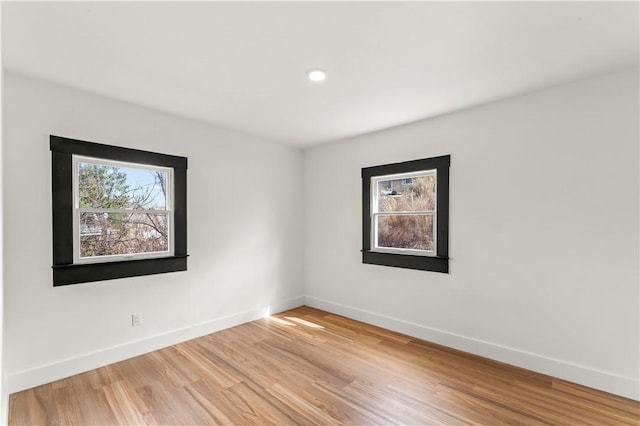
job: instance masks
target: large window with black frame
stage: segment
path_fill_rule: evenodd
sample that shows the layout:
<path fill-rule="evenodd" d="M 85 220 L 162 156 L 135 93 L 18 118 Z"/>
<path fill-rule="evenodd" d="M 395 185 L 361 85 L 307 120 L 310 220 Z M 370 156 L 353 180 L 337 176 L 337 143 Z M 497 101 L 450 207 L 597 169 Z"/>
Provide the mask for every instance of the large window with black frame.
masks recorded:
<path fill-rule="evenodd" d="M 53 286 L 186 270 L 186 180 L 187 158 L 171 155 L 66 138 L 51 135 L 52 167 L 53 256 Z"/>

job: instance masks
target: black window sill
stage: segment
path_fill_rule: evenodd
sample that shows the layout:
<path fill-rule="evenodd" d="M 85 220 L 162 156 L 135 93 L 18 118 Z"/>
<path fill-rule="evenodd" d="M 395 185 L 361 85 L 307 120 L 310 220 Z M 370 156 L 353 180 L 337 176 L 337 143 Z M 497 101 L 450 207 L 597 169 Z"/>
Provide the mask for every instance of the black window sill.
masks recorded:
<path fill-rule="evenodd" d="M 106 280 L 171 272 L 183 271 L 187 270 L 187 255 L 181 255 L 177 256 L 112 262 L 84 264 L 53 265 L 53 285 L 58 286 Z"/>
<path fill-rule="evenodd" d="M 449 258 L 441 256 L 425 256 L 404 254 L 386 253 L 367 250 L 362 250 L 362 262 L 366 264 L 370 264 L 387 266 L 411 269 L 445 273 L 449 273 Z"/>

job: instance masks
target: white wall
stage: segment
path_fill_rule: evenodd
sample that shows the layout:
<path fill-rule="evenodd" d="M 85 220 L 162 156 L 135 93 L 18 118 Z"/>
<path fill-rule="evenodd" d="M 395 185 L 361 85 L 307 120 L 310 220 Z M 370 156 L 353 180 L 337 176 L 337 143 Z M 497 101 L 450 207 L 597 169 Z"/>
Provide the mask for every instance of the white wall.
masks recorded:
<path fill-rule="evenodd" d="M 4 341 L 4 273 L 3 266 L 4 262 L 3 249 L 3 193 L 2 172 L 0 169 L 0 425 L 8 423 L 8 390 L 6 384 L 6 378 L 4 364 L 4 352 L 5 348 Z M 0 71 L 0 165 L 2 164 L 3 152 L 3 107 L 2 105 L 4 80 Z M 0 23 L 1 21 L 2 9 L 0 6 Z M 0 34 L 0 47 L 2 44 Z"/>
<path fill-rule="evenodd" d="M 637 399 L 639 398 L 639 264 L 638 69 L 634 69 L 580 82 L 314 148 L 305 151 L 305 303 L 475 353 Z M 361 264 L 361 168 L 451 153 L 450 275 Z"/>
<path fill-rule="evenodd" d="M 5 273 L 6 363 L 10 392 L 16 391 L 263 316 L 269 307 L 274 312 L 302 304 L 302 154 L 300 150 L 274 144 L 170 115 L 8 73 L 5 77 L 5 129 L 3 173 L 4 191 Z M 188 157 L 188 271 L 59 287 L 52 287 L 50 134 Z M 134 311 L 142 313 L 142 326 L 131 328 L 131 315 Z"/>

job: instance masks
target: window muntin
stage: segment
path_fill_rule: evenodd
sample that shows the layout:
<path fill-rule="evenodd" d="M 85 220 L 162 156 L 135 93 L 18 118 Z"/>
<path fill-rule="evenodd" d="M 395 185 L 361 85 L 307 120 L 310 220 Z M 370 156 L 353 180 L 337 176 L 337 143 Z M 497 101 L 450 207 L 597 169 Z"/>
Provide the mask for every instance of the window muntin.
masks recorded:
<path fill-rule="evenodd" d="M 371 221 L 372 225 L 371 240 L 371 250 L 376 252 L 403 253 L 425 256 L 435 256 L 437 240 L 437 195 L 436 191 L 437 169 L 382 176 L 371 177 Z"/>
<path fill-rule="evenodd" d="M 74 244 L 73 252 L 74 264 L 78 264 L 154 258 L 174 255 L 173 168 L 145 165 L 133 163 L 73 155 L 73 188 L 74 212 L 73 216 Z"/>

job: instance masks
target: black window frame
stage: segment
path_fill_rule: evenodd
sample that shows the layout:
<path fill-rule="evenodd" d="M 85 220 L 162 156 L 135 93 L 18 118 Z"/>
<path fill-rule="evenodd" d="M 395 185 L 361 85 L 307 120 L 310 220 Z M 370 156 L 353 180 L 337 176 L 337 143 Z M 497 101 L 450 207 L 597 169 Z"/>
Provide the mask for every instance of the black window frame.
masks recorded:
<path fill-rule="evenodd" d="M 53 238 L 53 285 L 58 286 L 180 271 L 187 271 L 187 158 L 183 157 L 97 143 L 50 135 L 50 149 L 52 153 L 52 206 Z M 102 159 L 173 168 L 174 196 L 174 220 L 173 224 L 174 252 L 173 256 L 94 263 L 73 264 L 73 155 L 77 155 Z"/>
<path fill-rule="evenodd" d="M 396 267 L 444 273 L 449 273 L 449 183 L 450 155 L 434 157 L 362 168 L 362 263 L 367 264 Z M 431 170 L 437 170 L 436 193 L 437 208 L 436 213 L 436 254 L 432 256 L 425 256 L 400 253 L 392 253 L 375 251 L 371 249 L 371 239 L 373 228 L 371 209 L 371 181 L 373 177 Z"/>

